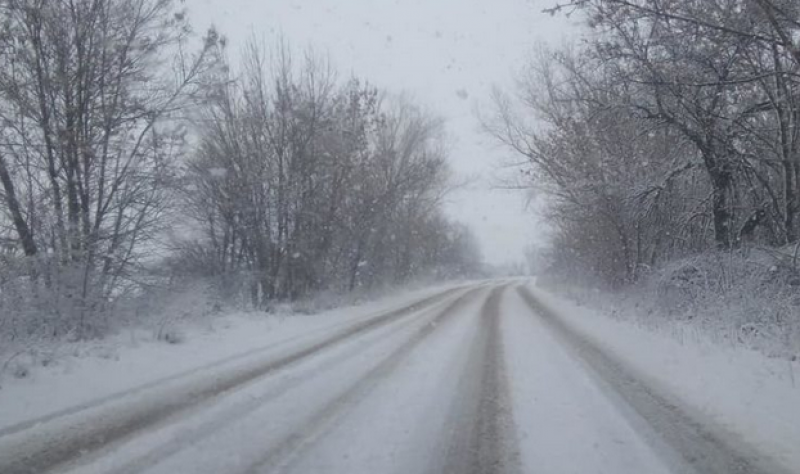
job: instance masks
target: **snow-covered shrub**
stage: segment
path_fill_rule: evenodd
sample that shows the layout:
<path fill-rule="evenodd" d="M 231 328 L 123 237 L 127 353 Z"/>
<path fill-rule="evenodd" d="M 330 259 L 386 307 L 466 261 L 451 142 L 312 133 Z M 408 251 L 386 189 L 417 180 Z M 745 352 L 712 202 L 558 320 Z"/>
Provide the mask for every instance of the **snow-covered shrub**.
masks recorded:
<path fill-rule="evenodd" d="M 93 279 L 85 276 L 85 268 L 55 263 L 49 256 L 33 258 L 20 257 L 13 254 L 0 255 L 0 340 L 89 339 L 100 336 L 108 330 L 109 299 L 102 296 L 95 286 L 82 283 Z"/>
<path fill-rule="evenodd" d="M 676 261 L 654 271 L 634 286 L 615 295 L 611 311 L 619 317 L 632 317 L 647 325 L 663 326 L 665 322 L 681 323 L 715 339 L 748 346 L 774 356 L 793 356 L 800 353 L 800 274 L 784 253 L 753 250 L 749 252 L 713 252 Z"/>
<path fill-rule="evenodd" d="M 800 268 L 796 268 L 793 250 L 751 249 L 747 251 L 725 252 L 711 252 L 674 261 L 662 267 L 651 269 L 635 283 L 616 291 L 600 291 L 597 286 L 571 283 L 563 279 L 537 278 L 537 284 L 568 297 L 581 305 L 598 309 L 616 318 L 635 322 L 653 330 L 667 333 L 679 338 L 697 338 L 718 343 L 737 345 L 760 351 L 770 356 L 790 358 L 800 357 Z"/>

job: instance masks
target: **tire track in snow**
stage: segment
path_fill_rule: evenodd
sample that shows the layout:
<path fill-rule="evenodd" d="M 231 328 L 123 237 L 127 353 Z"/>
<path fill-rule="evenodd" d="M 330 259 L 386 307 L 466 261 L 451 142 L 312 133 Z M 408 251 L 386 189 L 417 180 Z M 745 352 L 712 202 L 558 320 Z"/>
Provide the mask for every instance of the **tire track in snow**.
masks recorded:
<path fill-rule="evenodd" d="M 235 423 L 262 406 L 294 389 L 310 378 L 329 370 L 390 339 L 397 337 L 397 332 L 401 331 L 407 326 L 415 324 L 420 320 L 435 317 L 438 313 L 437 305 L 431 305 L 411 318 L 399 321 L 402 326 L 394 328 L 389 332 L 351 348 L 346 353 L 330 358 L 324 359 L 321 364 L 305 372 L 291 377 L 287 380 L 257 396 L 236 404 L 216 414 L 210 419 L 188 429 L 181 430 L 166 443 L 160 445 L 143 456 L 133 458 L 130 462 L 124 462 L 110 471 L 116 474 L 131 474 L 142 472 L 183 449 L 214 435 L 220 430 Z M 448 306 L 454 304 L 468 295 L 466 293 L 456 297 Z M 200 413 L 206 406 L 195 408 Z M 173 420 L 165 420 L 164 424 L 169 424 Z M 97 453 L 97 457 L 101 457 L 105 453 Z M 181 419 L 192 415 L 185 414 Z"/>
<path fill-rule="evenodd" d="M 728 474 L 789 474 L 789 471 L 761 455 L 737 436 L 707 422 L 700 421 L 701 414 L 690 414 L 689 408 L 680 406 L 678 401 L 672 401 L 668 395 L 659 393 L 647 384 L 623 361 L 578 333 L 566 323 L 550 308 L 539 301 L 526 286 L 518 286 L 517 291 L 531 310 L 531 316 L 540 318 L 551 331 L 558 341 L 583 364 L 611 397 L 623 404 L 621 411 L 659 454 L 679 473 Z"/>
<path fill-rule="evenodd" d="M 0 438 L 38 426 L 59 418 L 85 411 L 125 398 L 140 394 L 150 389 L 187 378 L 191 376 L 257 355 L 320 332 L 330 331 L 343 327 L 351 327 L 361 323 L 349 321 L 342 323 L 336 323 L 308 331 L 301 335 L 295 336 L 237 354 L 232 355 L 205 365 L 164 377 L 155 380 L 132 388 L 117 392 L 95 399 L 36 418 L 22 421 L 5 427 L 0 428 Z M 387 315 L 389 313 L 412 312 L 436 303 L 464 287 L 458 287 L 446 290 L 402 306 L 396 309 L 380 311 L 364 317 L 366 320 Z"/>
<path fill-rule="evenodd" d="M 287 355 L 237 371 L 227 372 L 186 391 L 178 387 L 168 394 L 156 393 L 161 384 L 187 375 L 173 376 L 140 389 L 115 395 L 38 419 L 25 422 L 0 430 L 0 471 L 4 474 L 27 474 L 44 472 L 157 424 L 162 420 L 185 411 L 237 387 L 306 359 L 355 336 L 386 325 L 403 317 L 414 314 L 445 299 L 462 288 L 453 288 L 422 299 L 397 309 L 380 313 L 376 316 L 353 324 L 329 337 Z M 116 407 L 115 402 L 123 402 L 133 392 L 143 397 L 133 401 L 130 406 Z M 190 372 L 202 372 L 202 368 Z M 99 413 L 91 413 L 95 408 Z"/>
<path fill-rule="evenodd" d="M 241 474 L 273 473 L 290 471 L 293 464 L 302 452 L 336 426 L 336 422 L 346 415 L 349 410 L 371 393 L 378 384 L 392 374 L 405 359 L 411 354 L 413 350 L 425 341 L 436 331 L 455 316 L 474 299 L 479 289 L 473 289 L 448 305 L 430 321 L 413 334 L 408 340 L 369 370 L 366 374 L 319 410 L 313 413 L 303 426 L 282 439 L 275 445 L 267 447 L 262 457 L 249 465 Z"/>
<path fill-rule="evenodd" d="M 505 359 L 501 325 L 501 304 L 502 294 L 506 286 L 494 289 L 484 303 L 480 315 L 480 328 L 473 343 L 467 368 L 456 390 L 455 406 L 450 418 L 449 426 L 445 431 L 450 437 L 442 463 L 431 466 L 431 473 L 462 474 L 512 474 L 520 472 L 519 448 L 514 427 L 513 413 Z"/>

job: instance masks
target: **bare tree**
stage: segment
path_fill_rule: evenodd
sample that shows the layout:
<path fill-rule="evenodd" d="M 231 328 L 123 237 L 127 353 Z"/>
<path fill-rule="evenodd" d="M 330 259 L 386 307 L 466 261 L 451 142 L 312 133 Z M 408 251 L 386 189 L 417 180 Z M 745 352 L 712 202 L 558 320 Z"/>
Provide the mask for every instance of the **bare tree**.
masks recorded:
<path fill-rule="evenodd" d="M 778 246 L 798 239 L 798 163 L 797 64 L 792 41 L 797 31 L 798 8 L 791 2 L 750 0 L 676 1 L 578 0 L 555 6 L 552 12 L 571 10 L 584 14 L 593 33 L 577 52 L 565 50 L 549 54 L 533 68 L 536 73 L 524 79 L 519 97 L 498 96 L 495 120 L 488 123 L 490 133 L 530 160 L 534 176 L 555 199 L 550 209 L 559 257 L 582 263 L 612 282 L 624 273 L 627 281 L 637 278 L 638 269 L 713 247 L 730 250 L 752 242 Z M 705 238 L 710 228 L 714 239 Z"/>
<path fill-rule="evenodd" d="M 200 264 L 229 279 L 246 280 L 252 305 L 263 308 L 276 299 L 296 299 L 321 290 L 346 291 L 392 281 L 403 281 L 428 270 L 443 261 L 425 261 L 418 247 L 422 233 L 443 235 L 450 231 L 441 219 L 440 203 L 448 180 L 442 136 L 442 122 L 405 101 L 388 99 L 374 88 L 353 78 L 340 86 L 326 62 L 308 54 L 296 65 L 286 45 L 278 48 L 270 62 L 258 47 L 251 46 L 240 77 L 225 77 L 200 118 L 202 132 L 199 148 L 189 167 L 187 205 L 205 237 L 187 248 L 189 257 L 215 260 L 213 264 Z M 452 244 L 447 238 L 433 240 L 443 246 Z"/>
<path fill-rule="evenodd" d="M 0 148 L 0 179 L 3 189 L 2 203 L 13 223 L 14 233 L 25 255 L 36 260 L 34 275 L 51 293 L 50 309 L 57 317 L 53 331 L 76 331 L 78 337 L 88 336 L 93 329 L 88 317 L 102 310 L 138 258 L 147 252 L 147 243 L 159 229 L 169 198 L 175 163 L 184 151 L 185 131 L 179 120 L 181 111 L 191 104 L 201 87 L 200 77 L 213 64 L 209 53 L 218 36 L 212 30 L 197 48 L 190 48 L 190 31 L 185 14 L 171 0 L 80 0 L 62 3 L 43 0 L 6 0 L 0 6 L 5 17 L 0 35 L 0 111 L 3 139 Z"/>

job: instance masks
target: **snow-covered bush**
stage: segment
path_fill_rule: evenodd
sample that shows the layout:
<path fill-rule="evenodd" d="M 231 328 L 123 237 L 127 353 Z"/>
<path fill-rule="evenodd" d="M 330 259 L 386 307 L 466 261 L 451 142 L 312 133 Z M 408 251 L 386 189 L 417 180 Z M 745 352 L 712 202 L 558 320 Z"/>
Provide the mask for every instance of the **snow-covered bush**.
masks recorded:
<path fill-rule="evenodd" d="M 712 252 L 675 261 L 652 271 L 635 284 L 615 293 L 607 293 L 585 288 L 569 287 L 570 296 L 582 303 L 601 307 L 614 317 L 632 320 L 656 330 L 665 330 L 684 337 L 688 334 L 719 342 L 746 346 L 773 356 L 792 358 L 800 355 L 800 277 L 789 252 L 770 251 L 755 249 L 748 252 Z M 568 288 L 562 284 L 559 288 Z"/>
<path fill-rule="evenodd" d="M 102 297 L 91 284 L 84 285 L 84 271 L 76 266 L 58 264 L 48 257 L 30 258 L 11 255 L 0 255 L 0 340 L 28 340 L 76 338 L 88 339 L 102 335 L 108 328 L 108 300 Z"/>

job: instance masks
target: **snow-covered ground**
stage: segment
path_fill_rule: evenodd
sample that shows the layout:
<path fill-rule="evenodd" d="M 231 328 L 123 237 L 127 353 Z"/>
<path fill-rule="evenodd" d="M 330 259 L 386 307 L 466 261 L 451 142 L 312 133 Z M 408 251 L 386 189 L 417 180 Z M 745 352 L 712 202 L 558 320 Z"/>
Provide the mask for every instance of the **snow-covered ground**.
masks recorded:
<path fill-rule="evenodd" d="M 223 370 L 227 367 L 263 357 L 265 350 L 281 349 L 276 344 L 288 347 L 302 346 L 319 337 L 380 312 L 403 306 L 449 288 L 455 285 L 438 285 L 423 289 L 402 292 L 360 305 L 339 308 L 313 315 L 271 314 L 256 312 L 238 312 L 196 321 L 189 319 L 176 328 L 181 333 L 182 343 L 170 344 L 156 339 L 152 330 L 140 328 L 127 331 L 103 340 L 68 344 L 63 343 L 52 351 L 58 355 L 46 367 L 41 364 L 26 366 L 26 377 L 16 377 L 7 372 L 0 381 L 0 430 L 8 426 L 142 387 L 146 387 L 177 376 L 208 376 L 211 370 Z"/>
<path fill-rule="evenodd" d="M 762 353 L 747 349 L 741 345 L 717 344 L 703 337 L 686 337 L 680 329 L 672 331 L 666 327 L 660 332 L 625 321 L 615 320 L 591 308 L 577 305 L 571 301 L 533 286 L 536 296 L 555 311 L 573 328 L 603 349 L 616 355 L 637 372 L 637 376 L 677 398 L 691 410 L 695 410 L 722 428 L 740 437 L 774 459 L 800 470 L 800 362 L 767 357 Z"/>
<path fill-rule="evenodd" d="M 607 473 L 639 473 L 660 474 L 669 472 L 663 462 L 619 412 L 619 407 L 601 391 L 579 363 L 570 356 L 539 319 L 530 317 L 530 310 L 515 293 L 507 299 L 506 341 L 510 371 L 517 376 L 510 381 L 521 448 L 523 472 L 573 473 L 578 474 L 590 472 Z"/>
<path fill-rule="evenodd" d="M 150 342 L 119 349 L 119 360 L 84 358 L 34 373 L 31 379 L 10 383 L 0 394 L 0 470 L 5 474 L 53 470 L 72 474 L 205 472 L 266 473 L 554 473 L 790 473 L 800 467 L 798 426 L 800 393 L 785 362 L 767 359 L 758 354 L 690 344 L 609 319 L 522 282 L 496 282 L 452 289 L 434 288 L 320 315 L 267 321 L 241 315 L 227 317 L 229 327 L 190 333 L 185 344 L 172 346 Z M 555 320 L 568 323 L 560 330 Z"/>

